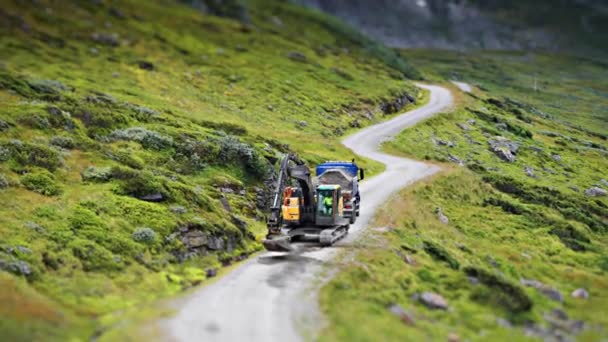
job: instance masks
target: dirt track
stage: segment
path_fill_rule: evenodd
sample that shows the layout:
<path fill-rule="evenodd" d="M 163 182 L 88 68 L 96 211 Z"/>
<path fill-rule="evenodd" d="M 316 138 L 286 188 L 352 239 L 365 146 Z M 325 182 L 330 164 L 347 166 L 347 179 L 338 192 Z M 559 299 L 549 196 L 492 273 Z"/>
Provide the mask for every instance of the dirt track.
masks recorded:
<path fill-rule="evenodd" d="M 334 247 L 323 249 L 304 244 L 297 246 L 299 251 L 289 255 L 267 252 L 249 260 L 219 280 L 174 303 L 177 314 L 161 324 L 167 339 L 181 341 L 299 341 L 310 337 L 307 333 L 318 327 L 319 314 L 314 286 L 323 264 L 330 262 L 340 247 L 351 243 L 367 226 L 375 211 L 395 192 L 413 182 L 437 172 L 438 168 L 417 161 L 388 155 L 377 151 L 381 142 L 394 136 L 404 129 L 441 112 L 453 103 L 449 90 L 436 86 L 418 85 L 431 91 L 428 104 L 383 123 L 366 128 L 345 139 L 343 143 L 359 155 L 374 159 L 387 165 L 386 170 L 373 178 L 367 179 L 361 184 L 362 199 L 361 216 L 351 228 L 348 236 Z"/>

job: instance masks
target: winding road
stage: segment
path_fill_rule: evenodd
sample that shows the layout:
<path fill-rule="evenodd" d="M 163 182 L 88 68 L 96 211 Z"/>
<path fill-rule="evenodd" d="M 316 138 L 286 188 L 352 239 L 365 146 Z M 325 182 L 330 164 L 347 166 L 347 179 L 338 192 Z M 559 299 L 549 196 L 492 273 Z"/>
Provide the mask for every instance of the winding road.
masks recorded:
<path fill-rule="evenodd" d="M 217 281 L 179 300 L 173 304 L 178 314 L 162 322 L 163 338 L 173 341 L 295 341 L 311 339 L 322 321 L 316 297 L 323 265 L 330 262 L 341 246 L 347 246 L 354 241 L 367 226 L 376 211 L 392 194 L 411 183 L 437 172 L 438 167 L 412 160 L 389 155 L 379 152 L 379 147 L 382 142 L 393 137 L 406 128 L 443 111 L 454 103 L 450 91 L 439 86 L 417 85 L 430 91 L 430 98 L 427 104 L 390 120 L 364 129 L 346 138 L 342 143 L 357 154 L 386 164 L 386 171 L 363 182 L 360 186 L 362 194 L 361 216 L 351 228 L 348 236 L 333 247 L 324 248 L 303 244 L 297 246 L 297 252 L 291 254 L 267 252 L 249 260 Z"/>

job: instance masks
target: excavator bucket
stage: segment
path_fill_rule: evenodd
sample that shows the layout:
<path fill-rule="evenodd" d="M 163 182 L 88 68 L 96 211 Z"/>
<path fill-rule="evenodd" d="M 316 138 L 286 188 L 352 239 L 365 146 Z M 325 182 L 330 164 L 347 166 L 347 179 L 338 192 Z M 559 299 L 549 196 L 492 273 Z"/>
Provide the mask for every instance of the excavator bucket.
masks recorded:
<path fill-rule="evenodd" d="M 283 252 L 289 252 L 294 250 L 290 242 L 290 237 L 286 235 L 282 236 L 277 236 L 268 238 L 263 241 L 263 244 L 266 250 L 270 251 Z"/>

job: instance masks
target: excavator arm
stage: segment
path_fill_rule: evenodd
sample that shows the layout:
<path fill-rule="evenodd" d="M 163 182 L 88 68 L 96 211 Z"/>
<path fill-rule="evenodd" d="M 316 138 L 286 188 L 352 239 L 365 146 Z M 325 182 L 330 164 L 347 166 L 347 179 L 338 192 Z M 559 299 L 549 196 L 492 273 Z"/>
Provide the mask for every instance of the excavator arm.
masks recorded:
<path fill-rule="evenodd" d="M 282 222 L 282 212 L 281 208 L 283 201 L 283 191 L 288 184 L 290 178 L 296 180 L 302 192 L 305 220 L 310 220 L 311 211 L 314 206 L 314 188 L 311 177 L 311 172 L 304 162 L 292 154 L 287 154 L 281 161 L 280 167 L 272 196 L 272 204 L 270 210 L 270 215 L 267 221 L 267 226 L 270 234 L 275 234 L 280 233 Z"/>

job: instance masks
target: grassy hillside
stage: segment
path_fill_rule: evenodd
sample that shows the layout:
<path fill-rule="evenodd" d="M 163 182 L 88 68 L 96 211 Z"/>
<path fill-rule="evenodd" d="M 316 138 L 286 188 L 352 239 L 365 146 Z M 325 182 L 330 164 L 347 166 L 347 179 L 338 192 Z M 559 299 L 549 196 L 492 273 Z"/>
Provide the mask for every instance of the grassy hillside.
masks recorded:
<path fill-rule="evenodd" d="M 90 337 L 120 310 L 181 291 L 214 276 L 219 268 L 259 250 L 259 238 L 263 235 L 267 188 L 263 185 L 272 179 L 273 165 L 281 153 L 293 151 L 309 162 L 353 157 L 338 142 L 346 132 L 392 114 L 408 96 L 415 99 L 418 93 L 403 75 L 414 77 L 416 72 L 392 51 L 366 39 L 333 19 L 278 1 L 249 1 L 247 6 L 207 8 L 218 16 L 208 15 L 177 1 L 128 1 L 113 2 L 73 1 L 4 2 L 0 13 L 0 260 L 1 313 L 0 332 L 5 340 L 64 340 Z M 380 165 L 360 160 L 373 173 Z"/>
<path fill-rule="evenodd" d="M 371 231 L 361 243 L 365 246 L 322 291 L 323 306 L 333 326 L 325 332 L 323 340 L 491 340 L 562 339 L 599 340 L 607 336 L 608 278 L 608 202 L 607 157 L 608 69 L 605 65 L 574 58 L 546 55 L 507 53 L 481 53 L 469 54 L 411 51 L 406 53 L 429 78 L 436 82 L 457 79 L 476 86 L 473 95 L 458 95 L 458 108 L 405 131 L 384 147 L 389 152 L 441 164 L 445 171 L 435 177 L 400 193 L 378 215 L 374 226 L 386 228 Z M 428 293 L 440 295 L 442 300 Z"/>

